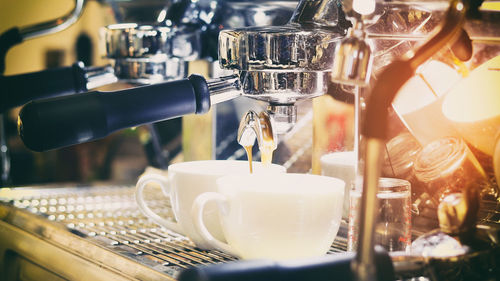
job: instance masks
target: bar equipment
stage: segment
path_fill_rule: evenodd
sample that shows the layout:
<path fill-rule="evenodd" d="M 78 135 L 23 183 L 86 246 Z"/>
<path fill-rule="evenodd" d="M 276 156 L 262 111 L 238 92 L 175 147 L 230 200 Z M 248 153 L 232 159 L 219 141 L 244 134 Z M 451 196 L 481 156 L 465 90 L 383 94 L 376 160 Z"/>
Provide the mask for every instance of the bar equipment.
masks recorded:
<path fill-rule="evenodd" d="M 145 225 L 144 221 L 134 220 L 131 224 L 127 219 L 129 214 L 133 217 L 133 210 L 129 213 L 118 210 L 115 214 L 121 218 L 126 218 L 121 223 L 103 220 L 98 219 L 96 223 L 93 219 L 102 216 L 106 216 L 106 213 L 95 212 L 90 216 L 86 214 L 73 214 L 69 213 L 61 214 L 54 211 L 63 210 L 58 208 L 62 206 L 67 209 L 72 205 L 59 204 L 59 199 L 64 199 L 70 201 L 63 192 L 59 193 L 55 192 L 50 195 L 56 195 L 56 203 L 50 205 L 56 209 L 50 210 L 50 206 L 46 207 L 49 212 L 47 217 L 57 220 L 61 223 L 65 218 L 74 219 L 74 225 L 68 225 L 73 233 L 78 235 L 69 236 L 69 240 L 59 239 L 49 240 L 54 244 L 69 247 L 69 252 L 77 253 L 85 261 L 91 259 L 97 260 L 97 264 L 106 269 L 103 274 L 121 272 L 120 275 L 131 276 L 146 279 L 143 272 L 148 272 L 149 276 L 158 276 L 156 271 L 163 270 L 169 273 L 175 271 L 163 263 L 166 261 L 181 267 L 188 267 L 195 264 L 191 258 L 194 256 L 199 259 L 200 263 L 209 263 L 221 261 L 225 262 L 233 258 L 221 255 L 227 259 L 208 260 L 204 255 L 208 255 L 212 258 L 215 254 L 211 252 L 207 253 L 198 251 L 197 249 L 193 250 L 192 245 L 181 250 L 177 247 L 171 248 L 165 246 L 165 244 L 172 245 L 178 243 L 182 245 L 190 244 L 184 238 L 168 232 L 167 230 L 151 231 L 152 234 L 140 229 L 133 229 L 137 225 Z M 390 271 L 391 263 L 396 275 L 400 278 L 407 276 L 429 276 L 437 280 L 451 280 L 455 277 L 449 268 L 456 270 L 457 268 L 468 269 L 471 264 L 477 264 L 484 265 L 484 273 L 494 277 L 498 275 L 495 266 L 495 260 L 498 261 L 498 253 L 497 248 L 498 240 L 498 231 L 486 224 L 498 225 L 498 216 L 497 211 L 492 211 L 481 222 L 482 224 L 476 225 L 475 229 L 476 233 L 475 236 L 483 237 L 489 237 L 490 241 L 482 244 L 482 248 L 469 241 L 466 245 L 472 248 L 472 252 L 467 252 L 455 239 L 441 233 L 433 233 L 418 242 L 427 245 L 436 240 L 435 237 L 440 238 L 435 246 L 439 249 L 441 245 L 452 242 L 451 247 L 454 251 L 447 252 L 450 256 L 444 256 L 438 250 L 425 247 L 414 256 L 390 254 L 391 262 L 385 262 L 386 267 L 375 265 L 378 269 L 382 268 L 387 270 L 378 270 L 377 274 L 384 273 L 388 273 L 389 277 L 394 279 Z M 53 223 L 44 224 L 42 223 L 47 221 L 21 210 L 25 208 L 36 214 L 45 213 L 38 210 L 41 198 L 32 197 L 29 194 L 24 196 L 15 197 L 11 194 L 5 196 L 10 203 L 6 203 L 6 208 L 10 211 L 3 220 L 27 230 L 30 234 L 47 239 L 65 237 L 62 233 L 67 233 L 66 229 L 55 228 Z M 287 273 L 292 274 L 286 277 L 307 280 L 312 276 L 316 276 L 314 271 L 302 271 L 304 275 L 301 274 L 301 263 L 279 264 L 272 263 L 252 264 L 239 263 L 237 264 L 232 264 L 243 271 L 231 269 L 233 273 L 242 273 L 238 276 L 239 280 L 246 276 L 251 279 L 256 279 L 254 274 L 261 274 L 258 270 L 266 267 L 276 271 L 280 274 Z M 307 268 L 318 269 L 318 281 L 322 273 L 325 278 L 331 279 L 332 275 L 341 277 L 340 272 L 346 272 L 346 278 L 352 277 L 351 267 L 350 266 L 351 260 L 355 258 L 352 254 L 343 259 L 338 256 L 330 257 L 323 262 L 314 263 L 313 261 L 305 262 L 306 265 L 313 265 Z M 368 154 L 365 173 L 372 176 L 365 178 L 365 192 L 372 182 L 366 179 L 372 180 L 378 176 L 375 174 L 371 174 L 373 167 L 380 167 L 377 164 L 381 162 L 381 153 Z M 204 271 L 201 276 L 205 277 L 210 274 L 219 274 L 222 278 L 226 272 L 222 267 L 201 267 L 190 271 Z M 103 198 L 97 200 L 93 195 L 92 191 L 82 189 L 80 194 L 71 188 L 63 191 L 72 192 L 76 192 L 78 198 L 85 200 L 89 197 L 88 202 L 103 200 Z M 241 82 L 238 77 L 233 76 L 227 80 L 220 81 L 216 88 L 220 89 L 226 87 L 231 88 Z M 455 197 L 444 203 L 448 204 L 440 208 L 443 210 L 452 210 L 460 207 L 463 202 L 462 199 Z M 374 152 L 372 147 L 379 148 L 385 147 L 380 143 L 384 138 L 373 140 L 368 139 L 368 147 L 367 152 Z M 141 259 L 142 263 L 139 267 L 141 272 L 134 272 L 131 265 L 138 266 L 134 263 L 130 263 L 130 259 L 123 258 L 123 256 Z M 378 81 L 391 81 L 399 72 L 395 71 L 394 76 L 387 74 L 383 75 L 377 75 Z M 387 255 L 381 254 L 374 250 L 374 261 L 378 263 L 382 260 L 387 261 Z M 121 251 L 119 255 L 110 254 L 106 251 L 101 251 L 99 247 L 92 247 L 96 244 L 105 247 L 114 249 L 111 251 Z M 54 265 L 50 270 L 64 277 L 71 276 L 75 276 L 59 268 L 56 270 Z M 464 275 L 468 273 L 465 270 L 460 272 L 462 277 L 465 276 L 475 280 L 485 276 Z M 181 84 L 185 86 L 190 84 L 196 96 L 195 83 L 189 78 L 190 82 L 185 81 Z M 17 233 L 13 229 L 6 226 L 6 233 Z M 379 108 L 384 109 L 391 103 L 387 101 Z M 217 97 L 221 99 L 222 94 L 227 92 L 223 91 L 218 95 L 213 95 L 213 98 Z M 47 196 L 45 205 L 49 204 L 52 198 Z M 279 280 L 276 275 L 270 275 L 271 280 Z M 99 243 L 110 242 L 104 238 L 111 238 L 112 242 L 104 245 Z M 367 258 L 368 265 L 373 265 L 373 260 Z M 366 248 L 369 248 L 372 246 L 368 238 Z M 498 207 L 497 202 L 493 202 L 493 210 Z M 28 220 L 34 218 L 36 223 L 30 224 Z M 90 256 L 89 253 L 98 253 L 103 255 Z M 376 117 L 372 122 L 383 120 Z M 105 204 L 99 203 L 94 206 L 106 206 Z M 36 260 L 37 263 L 47 264 L 42 261 Z M 386 75 L 392 79 L 382 79 Z M 15 245 L 21 249 L 23 244 Z M 126 192 L 125 188 L 117 192 Z M 450 217 L 449 221 L 454 222 L 453 217 Z M 90 239 L 91 243 L 82 242 Z M 318 264 L 325 265 L 322 269 Z M 155 234 L 161 232 L 164 236 Z M 34 260 L 31 255 L 28 260 Z M 185 273 L 188 279 L 190 273 Z M 45 228 L 40 229 L 40 225 L 43 225 Z M 133 249 L 132 252 L 128 252 L 129 248 Z M 11 205 L 18 206 L 11 209 Z M 113 257 L 113 259 L 106 259 L 106 257 Z M 256 269 L 250 272 L 249 268 Z M 29 252 L 24 248 L 24 253 Z M 86 264 L 80 259 L 81 264 Z M 161 274 L 158 278 L 165 277 Z M 82 210 L 87 206 L 81 206 Z M 163 209 L 166 213 L 169 209 Z M 64 255 L 65 258 L 72 255 Z M 471 270 L 473 275 L 475 269 Z M 171 274 L 176 277 L 180 275 Z M 90 231 L 88 235 L 84 233 Z M 431 254 L 436 252 L 436 256 Z M 25 265 L 30 263 L 20 263 Z M 336 264 L 340 267 L 332 266 Z M 230 269 L 229 265 L 225 269 Z M 383 280 L 382 276 L 378 279 Z M 190 110 L 196 110 L 191 107 Z M 173 235 L 173 238 L 167 235 Z M 71 243 L 76 241 L 80 243 Z M 376 277 L 375 274 L 370 277 Z M 495 51 L 487 50 L 495 53 Z M 34 202 L 38 199 L 38 203 Z M 51 235 L 55 233 L 59 235 Z M 203 258 L 199 258 L 202 254 Z M 213 86 L 216 84 L 209 84 Z M 152 266 L 154 269 L 150 270 Z"/>
<path fill-rule="evenodd" d="M 469 17 L 481 3 L 466 3 L 452 0 L 444 24 L 439 32 L 406 60 L 399 60 L 391 64 L 379 75 L 368 102 L 363 135 L 368 138 L 363 140 L 366 146 L 364 152 L 365 158 L 362 203 L 363 221 L 360 225 L 361 229 L 362 245 L 354 258 L 350 268 L 353 274 L 352 278 L 356 280 L 383 280 L 376 274 L 387 269 L 376 264 L 380 257 L 375 258 L 373 246 L 373 235 L 376 205 L 375 200 L 378 180 L 381 168 L 381 153 L 383 149 L 386 130 L 387 109 L 398 90 L 413 74 L 418 65 L 429 58 L 449 41 L 462 34 L 461 25 L 464 21 L 466 13 L 469 8 Z M 444 264 L 456 268 L 467 264 L 484 253 L 478 241 L 482 231 L 486 229 L 491 230 L 487 227 L 474 225 L 475 214 L 478 209 L 478 182 L 473 185 L 468 185 L 461 190 L 463 196 L 449 195 L 440 203 L 440 224 L 443 230 L 460 238 L 453 238 L 437 231 L 415 241 L 415 253 L 431 258 L 427 261 L 433 268 L 428 276 L 433 279 L 443 278 L 447 280 L 459 277 L 450 272 L 435 270 L 439 268 L 444 269 Z M 241 264 L 237 266 L 220 267 L 216 271 L 214 267 L 200 268 L 198 273 L 193 270 L 186 274 L 186 278 L 196 276 L 205 280 L 224 280 L 224 278 L 243 278 L 244 273 L 238 269 L 246 267 Z M 296 276 L 303 272 L 307 272 L 306 267 L 301 271 L 294 272 L 299 265 L 295 264 L 289 271 L 279 265 L 275 267 L 266 265 L 252 267 L 253 273 L 261 278 L 269 277 L 269 280 L 276 280 L 285 272 L 292 272 Z M 470 278 L 489 278 L 489 273 L 480 274 L 480 268 L 477 273 L 471 272 Z M 499 247 L 494 234 L 489 243 L 483 244 L 483 247 Z M 498 248 L 482 257 L 493 261 L 494 256 L 498 256 Z M 457 239 L 472 248 L 472 253 L 458 243 Z M 476 232 L 471 241 L 471 228 Z M 418 270 L 418 265 L 414 264 L 413 270 Z M 460 228 L 448 228 L 451 224 Z M 408 256 L 402 260 L 411 261 Z M 387 83 L 394 77 L 399 79 L 392 79 L 393 83 Z M 465 59 L 471 56 L 462 54 Z M 459 274 L 468 274 L 463 271 Z M 498 232 L 498 227 L 493 232 Z M 378 121 L 380 126 L 375 125 Z"/>
<path fill-rule="evenodd" d="M 252 27 L 223 31 L 220 35 L 219 58 L 222 67 L 238 71 L 238 75 L 225 77 L 218 81 L 208 83 L 208 88 L 217 88 L 218 92 L 213 92 L 212 104 L 222 101 L 214 96 L 230 99 L 241 95 L 270 103 L 266 111 L 274 120 L 275 130 L 278 135 L 291 131 L 296 121 L 297 111 L 295 103 L 321 95 L 326 92 L 333 61 L 332 53 L 340 39 L 344 36 L 349 23 L 343 17 L 341 9 L 333 2 L 326 2 L 320 5 L 316 2 L 302 1 L 287 25 L 272 27 Z M 68 131 L 59 131 L 57 136 L 45 135 L 44 138 L 68 138 L 59 144 L 55 143 L 43 145 L 39 148 L 31 148 L 44 150 L 86 141 L 104 136 L 104 130 L 88 138 L 76 139 L 71 136 L 61 136 Z M 30 140 L 34 135 L 26 125 L 30 110 L 42 110 L 45 105 L 35 103 L 25 108 L 21 114 L 22 137 L 29 146 L 34 144 Z M 41 127 L 51 124 L 57 128 L 56 122 L 61 122 L 62 118 L 66 124 L 69 119 L 78 127 L 77 122 L 83 122 L 85 128 L 92 127 L 87 120 L 76 120 L 84 118 L 84 112 L 80 111 L 78 118 L 64 118 L 40 117 L 51 121 L 46 124 L 38 124 L 34 126 L 43 130 L 50 129 Z M 141 124 L 140 122 L 151 122 L 173 117 L 165 111 L 163 116 L 156 116 L 157 119 L 141 120 L 137 123 L 133 121 L 122 126 L 131 126 Z M 55 141 L 42 138 L 37 133 L 37 141 L 41 143 Z M 56 101 L 67 106 L 73 102 L 60 100 Z M 81 134 L 93 135 L 93 132 L 81 132 Z M 48 114 L 40 111 L 36 114 Z M 101 115 L 94 111 L 94 116 Z M 168 90 L 167 83 L 163 87 Z M 119 128 L 109 128 L 114 130 Z"/>
<path fill-rule="evenodd" d="M 15 27 L 8 30 L 0 35 L 0 74 L 3 75 L 5 68 L 5 58 L 8 51 L 14 46 L 23 42 L 23 41 L 35 38 L 63 30 L 72 25 L 81 15 L 85 2 L 84 0 L 74 0 L 75 5 L 73 9 L 66 14 L 56 19 L 23 27 Z M 0 112 L 0 144 L 2 148 L 0 152 L 1 164 L 1 182 L 6 184 L 9 180 L 10 168 L 10 159 L 8 145 L 7 147 L 4 125 L 5 121 L 3 116 L 4 110 L 16 105 L 20 105 L 27 100 L 25 97 L 20 99 L 10 97 L 2 103 L 2 108 Z M 40 98 L 52 96 L 52 92 L 40 91 L 39 90 L 34 93 L 34 98 Z M 3 86 L 10 86 L 9 83 L 14 82 L 17 86 L 16 80 L 20 76 L 2 78 L 2 83 L 7 83 Z M 40 76 L 36 74 L 25 76 L 20 79 L 33 78 L 38 81 L 48 75 L 42 72 Z M 74 86 L 70 84 L 69 91 L 77 90 L 75 91 L 88 90 L 80 83 Z M 74 75 L 77 77 L 71 77 L 83 83 L 86 77 L 81 75 Z M 71 75 L 73 71 L 68 69 L 62 69 L 63 73 Z M 33 93 L 28 93 L 30 101 Z M 75 65 L 76 74 L 80 74 Z M 2 94 L 2 99 L 4 99 L 5 94 Z"/>
<path fill-rule="evenodd" d="M 248 174 L 249 165 L 247 161 L 213 160 L 205 160 L 203 161 L 192 161 L 176 163 L 169 165 L 168 170 L 168 178 L 165 173 L 150 169 L 143 173 L 137 182 L 135 196 L 138 208 L 146 216 L 154 221 L 160 226 L 186 236 L 198 247 L 202 249 L 214 249 L 202 237 L 196 229 L 191 213 L 193 203 L 200 194 L 217 191 L 217 186 L 216 181 L 221 177 L 233 174 Z M 154 184 L 159 185 L 164 194 L 168 195 L 165 199 L 170 202 L 176 221 L 170 221 L 171 217 L 164 218 L 156 213 L 154 209 L 150 208 L 144 199 L 144 190 L 148 190 L 148 186 Z M 202 219 L 207 227 L 209 233 L 219 240 L 224 240 L 224 235 L 221 226 L 220 217 L 215 206 L 209 206 L 205 214 Z M 277 174 L 286 172 L 284 167 L 274 164 L 266 165 L 254 161 L 255 173 L 268 173 Z M 200 186 L 199 182 L 204 182 L 203 186 Z"/>
<path fill-rule="evenodd" d="M 446 15 L 446 19 L 440 31 L 408 59 L 394 62 L 383 71 L 379 77 L 379 82 L 375 84 L 368 102 L 365 123 L 362 134 L 366 137 L 365 165 L 363 175 L 363 191 L 361 209 L 363 213 L 360 228 L 361 243 L 356 257 L 353 263 L 353 270 L 358 280 L 371 280 L 373 275 L 376 271 L 373 253 L 374 211 L 376 207 L 376 184 L 380 174 L 381 162 L 381 153 L 386 131 L 387 109 L 401 87 L 413 74 L 418 66 L 428 59 L 451 40 L 455 39 L 460 32 L 468 9 L 474 11 L 478 8 L 478 4 L 474 2 L 451 1 L 449 9 Z M 474 194 L 478 190 L 477 186 L 468 186 L 461 192 Z M 463 197 L 467 200 L 471 200 L 470 204 L 475 205 L 478 197 L 474 195 Z M 396 77 L 394 83 L 384 83 L 383 80 Z M 475 212 L 476 208 L 470 208 L 465 212 Z M 381 122 L 375 126 L 376 121 Z"/>
<path fill-rule="evenodd" d="M 128 88 L 140 85 L 153 84 L 174 79 L 180 79 L 186 77 L 189 70 L 189 62 L 200 59 L 202 54 L 202 31 L 189 26 L 190 23 L 174 24 L 168 17 L 167 13 L 170 9 L 175 10 L 181 15 L 187 12 L 183 9 L 179 9 L 174 5 L 159 2 L 155 5 L 163 4 L 156 8 L 160 10 L 147 17 L 144 22 L 137 23 L 133 22 L 112 24 L 103 28 L 102 36 L 106 49 L 106 57 L 112 61 L 115 72 L 123 88 Z M 166 169 L 169 161 L 175 154 L 165 150 L 162 145 L 166 142 L 161 138 L 161 131 L 178 125 L 179 121 L 173 121 L 159 124 L 149 124 L 145 126 L 147 132 L 143 146 L 151 166 Z M 124 12 L 115 8 L 115 14 L 124 13 L 130 17 L 139 13 L 133 9 L 137 6 L 127 7 Z"/>
<path fill-rule="evenodd" d="M 246 74 L 240 75 L 238 83 L 242 81 L 250 81 L 246 78 L 253 76 L 263 75 L 265 76 L 274 75 L 277 80 L 273 85 L 262 85 L 257 88 L 252 90 L 248 87 L 243 92 L 245 96 L 250 96 L 253 98 L 261 100 L 268 100 L 264 96 L 268 95 L 267 92 L 275 91 L 275 93 L 269 96 L 278 97 L 278 92 L 283 97 L 277 98 L 269 98 L 275 100 L 268 108 L 274 119 L 277 126 L 277 133 L 287 132 L 291 129 L 297 117 L 297 110 L 295 106 L 290 106 L 297 100 L 302 100 L 305 98 L 313 97 L 323 93 L 326 86 L 325 81 L 327 81 L 326 74 L 329 69 L 328 65 L 322 67 L 325 73 L 321 73 L 315 70 L 315 71 L 305 74 L 292 70 L 288 74 L 280 73 L 280 71 L 266 73 L 265 71 L 259 71 L 253 72 L 249 75 Z M 305 40 L 308 36 L 311 43 L 315 40 L 320 40 L 320 36 L 313 34 L 317 31 L 306 31 L 307 36 L 302 36 L 298 27 L 292 27 L 295 25 L 300 26 L 299 21 L 303 21 L 305 26 L 310 25 L 316 21 L 322 24 L 328 25 L 326 19 L 327 15 L 324 11 L 318 13 L 317 19 L 312 18 L 308 20 L 308 17 L 312 17 L 312 15 L 306 15 L 310 12 L 297 12 L 296 20 L 295 18 L 290 25 L 292 32 L 289 39 L 284 38 L 280 40 L 280 36 L 276 37 L 278 41 L 283 40 L 281 44 L 288 44 L 288 40 L 296 36 L 294 40 Z M 227 97 L 233 97 L 238 96 L 234 90 L 238 90 L 240 84 L 233 83 L 234 79 L 230 76 L 222 79 L 227 84 L 220 86 L 215 86 L 220 89 L 224 89 Z M 23 139 L 30 135 L 25 126 L 27 120 L 21 120 L 20 124 L 24 124 L 23 129 Z M 344 32 L 342 27 L 335 27 L 332 21 L 330 30 L 336 30 L 333 32 Z M 311 49 L 306 52 L 311 52 L 311 54 L 302 54 L 301 56 L 305 55 L 311 58 L 315 50 Z M 311 9 L 308 4 L 303 3 L 300 9 Z M 60 145 L 66 145 L 72 143 L 78 143 L 78 141 L 73 140 Z M 323 64 L 327 63 L 328 58 L 325 55 L 323 59 L 324 60 Z M 347 22 L 341 18 L 340 23 L 343 24 L 347 24 Z M 50 145 L 46 148 L 50 147 L 55 148 L 59 146 L 55 145 Z M 279 35 L 279 33 L 270 33 L 270 36 L 274 36 L 273 34 Z M 44 142 L 39 135 L 38 137 L 39 141 Z M 289 90 L 293 91 L 296 93 L 291 95 Z M 267 91 L 266 93 L 257 95 L 259 92 L 264 93 L 262 92 Z M 240 44 L 235 41 L 230 44 Z M 286 54 L 283 59 L 283 61 L 287 59 Z M 305 41 L 299 44 L 307 44 Z M 236 66 L 232 66 L 228 68 L 236 68 Z M 164 115 L 163 119 L 169 117 Z M 221 56 L 221 61 L 225 59 Z M 307 94 L 312 91 L 312 95 Z M 59 131 L 59 133 L 64 133 L 64 131 Z M 326 35 L 331 32 L 325 32 Z M 159 121 L 157 119 L 150 121 Z M 293 66 L 294 62 L 289 65 Z M 316 35 L 316 39 L 312 38 Z M 303 81 L 309 81 L 305 83 L 305 85 Z M 338 11 L 338 8 L 333 9 Z M 293 23 L 294 20 L 298 23 Z M 321 52 L 326 54 L 328 52 Z M 276 89 L 272 90 L 274 86 Z M 311 26 L 317 25 L 316 23 Z M 322 5 L 325 7 L 328 5 Z M 333 16 L 336 17 L 335 13 Z M 264 88 L 271 87 L 268 89 Z"/>
<path fill-rule="evenodd" d="M 378 17 L 374 15 L 376 5 L 374 1 L 347 1 L 343 7 L 347 17 L 353 24 L 353 28 L 350 29 L 348 34 L 335 49 L 335 58 L 331 76 L 332 81 L 342 84 L 366 86 L 370 79 L 372 65 L 373 61 L 371 41 L 366 40 L 367 35 L 365 29 L 365 25 L 370 22 L 375 23 Z"/>
<path fill-rule="evenodd" d="M 86 67 L 82 62 L 76 62 L 72 66 L 46 70 L 38 72 L 8 76 L 0 76 L 0 88 L 9 90 L 2 94 L 0 98 L 1 102 L 0 112 L 4 112 L 15 107 L 21 106 L 30 101 L 33 100 L 79 93 L 117 82 L 117 79 L 111 66 L 90 66 Z M 14 92 L 8 92 L 14 90 Z"/>
<path fill-rule="evenodd" d="M 115 74 L 115 69 L 110 66 L 86 66 L 81 62 L 76 62 L 71 66 L 18 75 L 4 76 L 0 76 L 0 87 L 5 90 L 2 94 L 0 111 L 4 112 L 33 100 L 74 94 L 83 92 L 103 86 L 116 83 L 118 80 Z M 80 18 L 86 2 L 83 0 L 76 0 L 73 9 L 66 14 L 56 19 L 45 22 L 38 23 L 24 27 L 15 27 L 8 30 L 0 36 L 0 45 L 2 46 L 0 56 L 0 67 L 3 73 L 5 56 L 10 48 L 27 40 L 32 39 L 62 31 L 69 27 Z M 3 147 L 2 152 L 2 167 L 4 167 L 2 178 L 5 184 L 8 180 L 10 162 L 8 158 L 8 148 L 4 138 L 6 134 L 1 133 Z M 165 2 L 156 0 L 157 3 L 161 2 L 163 7 Z"/>
<path fill-rule="evenodd" d="M 377 221 L 375 225 L 375 244 L 382 246 L 389 252 L 400 251 L 409 253 L 412 239 L 411 228 L 412 223 L 411 216 L 411 189 L 410 182 L 404 180 L 393 178 L 380 178 L 378 185 L 377 199 L 378 207 Z M 351 198 L 349 208 L 348 251 L 356 251 L 358 246 L 360 210 L 359 206 L 360 204 L 361 192 L 354 188 L 351 192 Z"/>

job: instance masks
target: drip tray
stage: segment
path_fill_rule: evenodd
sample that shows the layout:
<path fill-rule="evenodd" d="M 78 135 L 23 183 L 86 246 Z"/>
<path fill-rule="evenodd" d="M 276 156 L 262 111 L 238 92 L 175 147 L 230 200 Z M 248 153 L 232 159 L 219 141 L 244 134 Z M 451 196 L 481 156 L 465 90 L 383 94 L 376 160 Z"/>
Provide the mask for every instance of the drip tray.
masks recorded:
<path fill-rule="evenodd" d="M 32 267 L 22 267 L 25 260 L 37 266 L 37 270 L 43 270 L 62 279 L 87 280 L 93 276 L 99 280 L 128 280 L 173 280 L 182 269 L 194 266 L 213 264 L 232 261 L 237 259 L 219 251 L 207 251 L 199 249 L 186 237 L 157 225 L 148 219 L 139 211 L 134 198 L 134 187 L 126 186 L 87 186 L 83 187 L 6 188 L 0 191 L 0 249 L 3 253 L 3 268 L 0 275 L 11 277 L 18 280 L 23 268 L 27 268 L 32 271 L 23 274 L 33 274 Z M 149 207 L 164 217 L 174 220 L 171 207 L 159 188 L 147 187 L 144 194 Z M 345 252 L 347 247 L 347 229 L 344 223 L 328 254 Z M 17 272 L 9 272 L 16 268 Z"/>

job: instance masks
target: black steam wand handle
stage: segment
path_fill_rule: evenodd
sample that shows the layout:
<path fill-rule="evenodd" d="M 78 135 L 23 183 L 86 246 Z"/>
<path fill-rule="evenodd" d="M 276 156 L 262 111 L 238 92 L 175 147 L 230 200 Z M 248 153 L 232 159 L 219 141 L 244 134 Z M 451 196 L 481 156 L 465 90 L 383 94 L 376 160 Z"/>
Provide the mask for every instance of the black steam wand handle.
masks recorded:
<path fill-rule="evenodd" d="M 201 76 L 191 74 L 190 78 L 112 92 L 92 92 L 29 102 L 22 108 L 18 118 L 18 129 L 21 139 L 28 148 L 35 151 L 44 151 L 86 142 L 102 138 L 118 130 L 195 113 L 198 114 L 207 112 L 210 108 L 210 94 L 206 80 Z"/>
<path fill-rule="evenodd" d="M 0 76 L 0 88 L 2 91 L 0 94 L 0 113 L 12 108 L 23 105 L 29 101 L 84 92 L 93 87 L 89 82 L 94 81 L 98 79 L 103 80 L 96 86 L 101 86 L 105 84 L 109 84 L 117 80 L 113 73 L 112 68 L 108 66 L 102 67 L 85 67 L 82 62 L 76 62 L 71 66 L 47 69 L 42 71 L 10 76 Z"/>
<path fill-rule="evenodd" d="M 351 268 L 351 262 L 354 257 L 355 253 L 351 252 L 346 253 L 331 255 L 310 259 L 285 261 L 257 260 L 240 261 L 214 265 L 195 267 L 184 270 L 179 276 L 179 281 L 230 281 L 234 280 L 243 281 L 251 281 L 255 280 L 264 281 L 307 281 L 311 280 L 318 281 L 345 280 L 355 280 Z M 385 250 L 380 247 L 376 247 L 375 253 L 376 257 L 377 268 L 380 268 L 376 275 L 378 281 L 395 280 L 395 273 L 391 258 Z"/>

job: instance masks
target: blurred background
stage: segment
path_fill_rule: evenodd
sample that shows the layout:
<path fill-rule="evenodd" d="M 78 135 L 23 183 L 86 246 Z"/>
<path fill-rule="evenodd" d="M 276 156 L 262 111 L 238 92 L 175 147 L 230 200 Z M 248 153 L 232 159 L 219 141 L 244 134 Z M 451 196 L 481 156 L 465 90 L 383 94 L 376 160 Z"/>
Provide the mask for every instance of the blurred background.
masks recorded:
<path fill-rule="evenodd" d="M 143 148 L 140 144 L 140 129 L 129 129 L 102 140 L 71 147 L 40 153 L 33 152 L 26 149 L 17 134 L 16 129 L 16 120 L 19 109 L 14 109 L 6 114 L 6 124 L 7 144 L 10 149 L 11 167 L 11 175 L 10 184 L 15 185 L 40 184 L 50 182 L 87 182 L 99 180 L 129 181 L 136 178 L 147 165 L 146 155 Z M 101 28 L 115 22 L 111 6 L 101 1 L 88 1 L 85 6 L 81 18 L 74 24 L 65 30 L 49 35 L 26 41 L 12 48 L 7 54 L 5 75 L 11 75 L 44 70 L 50 68 L 70 65 L 77 61 L 82 61 L 86 66 L 103 65 L 110 63 L 102 56 L 105 52 L 99 37 Z M 25 26 L 53 19 L 65 14 L 72 10 L 75 2 L 66 0 L 49 0 L 45 1 L 29 0 L 15 1 L 1 0 L 0 5 L 0 33 L 16 26 Z M 166 132 L 166 137 L 174 139 L 178 136 L 180 128 L 180 120 L 171 121 L 172 134 Z M 0 91 L 15 91 L 15 89 L 1 89 Z"/>

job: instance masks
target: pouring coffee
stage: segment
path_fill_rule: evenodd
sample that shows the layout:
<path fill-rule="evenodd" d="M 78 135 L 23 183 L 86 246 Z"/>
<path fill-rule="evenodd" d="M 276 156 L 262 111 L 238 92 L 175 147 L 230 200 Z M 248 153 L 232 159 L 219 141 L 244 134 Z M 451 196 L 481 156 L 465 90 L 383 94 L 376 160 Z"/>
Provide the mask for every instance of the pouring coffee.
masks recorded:
<path fill-rule="evenodd" d="M 193 202 L 198 195 L 205 192 L 212 192 L 217 190 L 216 184 L 216 180 L 222 176 L 231 174 L 240 175 L 248 174 L 247 164 L 246 161 L 212 160 L 200 161 L 185 162 L 173 164 L 168 167 L 168 175 L 147 172 L 140 177 L 136 185 L 136 200 L 140 210 L 148 217 L 161 226 L 187 236 L 199 247 L 205 249 L 210 249 L 214 247 L 204 241 L 194 227 L 190 213 Z M 164 194 L 169 198 L 176 221 L 167 220 L 159 215 L 153 208 L 149 206 L 144 198 L 144 189 L 150 184 L 156 184 L 160 186 Z M 224 239 L 215 205 L 207 207 L 203 220 L 212 235 L 220 239 Z M 266 174 L 264 175 L 285 173 L 285 167 L 274 164 L 264 165 L 255 161 L 253 164 L 255 169 L 255 174 Z"/>

